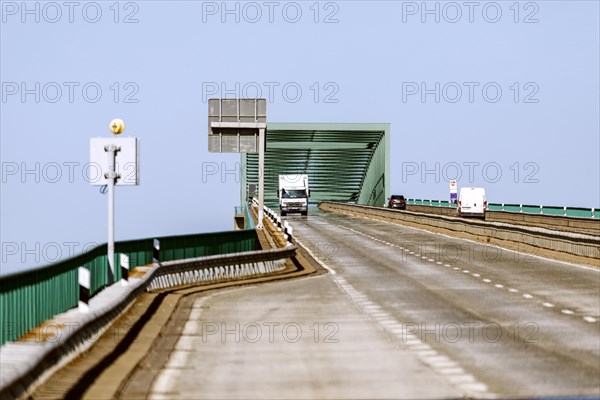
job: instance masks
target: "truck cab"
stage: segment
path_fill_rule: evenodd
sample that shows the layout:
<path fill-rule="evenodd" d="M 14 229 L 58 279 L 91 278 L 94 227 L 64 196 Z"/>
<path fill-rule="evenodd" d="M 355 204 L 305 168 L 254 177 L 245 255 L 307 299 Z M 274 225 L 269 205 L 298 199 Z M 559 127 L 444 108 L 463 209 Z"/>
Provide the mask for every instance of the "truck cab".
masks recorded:
<path fill-rule="evenodd" d="M 278 194 L 281 216 L 285 216 L 289 213 L 299 213 L 303 215 L 308 215 L 308 201 L 310 194 L 308 184 L 308 175 L 279 175 L 279 187 Z"/>

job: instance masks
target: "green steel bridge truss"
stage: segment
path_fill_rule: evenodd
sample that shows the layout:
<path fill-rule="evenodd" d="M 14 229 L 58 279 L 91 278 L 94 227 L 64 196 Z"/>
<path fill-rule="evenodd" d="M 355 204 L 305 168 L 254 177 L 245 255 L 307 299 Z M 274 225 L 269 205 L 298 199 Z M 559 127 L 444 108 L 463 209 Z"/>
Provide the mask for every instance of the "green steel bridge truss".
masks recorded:
<path fill-rule="evenodd" d="M 266 205 L 275 208 L 277 204 L 278 176 L 285 174 L 308 174 L 311 193 L 310 202 L 314 204 L 322 200 L 345 201 L 352 201 L 358 204 L 382 206 L 390 194 L 390 124 L 365 124 L 361 123 L 341 124 L 301 123 L 268 123 L 267 128 L 266 139 L 264 191 Z M 242 204 L 247 202 L 247 184 L 258 183 L 258 153 L 253 153 L 242 154 L 241 195 Z"/>

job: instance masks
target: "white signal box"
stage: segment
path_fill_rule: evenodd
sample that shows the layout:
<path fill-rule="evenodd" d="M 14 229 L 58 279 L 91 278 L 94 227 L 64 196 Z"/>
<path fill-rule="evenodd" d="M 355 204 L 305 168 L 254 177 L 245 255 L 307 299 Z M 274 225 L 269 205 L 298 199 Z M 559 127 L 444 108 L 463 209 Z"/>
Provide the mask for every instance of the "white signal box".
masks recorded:
<path fill-rule="evenodd" d="M 130 137 L 99 137 L 90 139 L 90 163 L 87 174 L 91 184 L 97 186 L 108 185 L 107 175 L 109 171 L 109 153 L 106 146 L 112 145 L 116 146 L 117 150 L 115 160 L 115 171 L 118 177 L 115 181 L 115 185 L 120 186 L 126 186 L 139 185 L 139 142 L 138 138 Z"/>

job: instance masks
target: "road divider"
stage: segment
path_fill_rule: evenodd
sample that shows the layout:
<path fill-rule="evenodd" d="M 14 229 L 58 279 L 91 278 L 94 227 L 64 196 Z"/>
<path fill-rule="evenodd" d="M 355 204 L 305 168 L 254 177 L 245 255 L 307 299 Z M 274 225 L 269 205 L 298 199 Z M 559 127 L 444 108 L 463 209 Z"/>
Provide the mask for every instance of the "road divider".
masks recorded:
<path fill-rule="evenodd" d="M 600 219 L 596 218 L 591 218 L 575 217 L 559 215 L 537 214 L 505 210 L 503 211 L 487 209 L 486 212 L 485 221 L 490 222 L 497 222 L 528 226 L 533 227 L 538 227 L 566 232 L 581 233 L 595 235 L 600 235 Z M 405 209 L 408 211 L 430 214 L 452 216 L 457 216 L 457 209 L 453 207 L 443 206 L 407 204 Z"/>

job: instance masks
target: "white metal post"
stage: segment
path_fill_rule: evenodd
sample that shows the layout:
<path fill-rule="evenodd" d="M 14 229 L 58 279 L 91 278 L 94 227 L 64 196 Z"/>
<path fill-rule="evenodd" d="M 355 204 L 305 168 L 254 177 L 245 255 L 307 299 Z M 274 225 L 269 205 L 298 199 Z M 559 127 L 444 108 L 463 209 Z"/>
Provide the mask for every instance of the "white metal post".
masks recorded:
<path fill-rule="evenodd" d="M 257 229 L 263 229 L 263 222 L 264 196 L 264 164 L 265 142 L 265 129 L 261 128 L 259 131 L 259 172 L 259 193 L 258 216 L 258 220 Z"/>
<path fill-rule="evenodd" d="M 107 174 L 108 184 L 108 244 L 107 242 L 108 250 L 107 254 L 109 267 L 108 272 L 108 284 L 112 284 L 114 281 L 114 248 L 115 250 L 114 241 L 114 190 L 116 174 L 115 169 L 115 160 L 117 148 L 114 144 L 108 144 L 105 149 L 108 154 L 108 162 L 109 170 Z"/>

